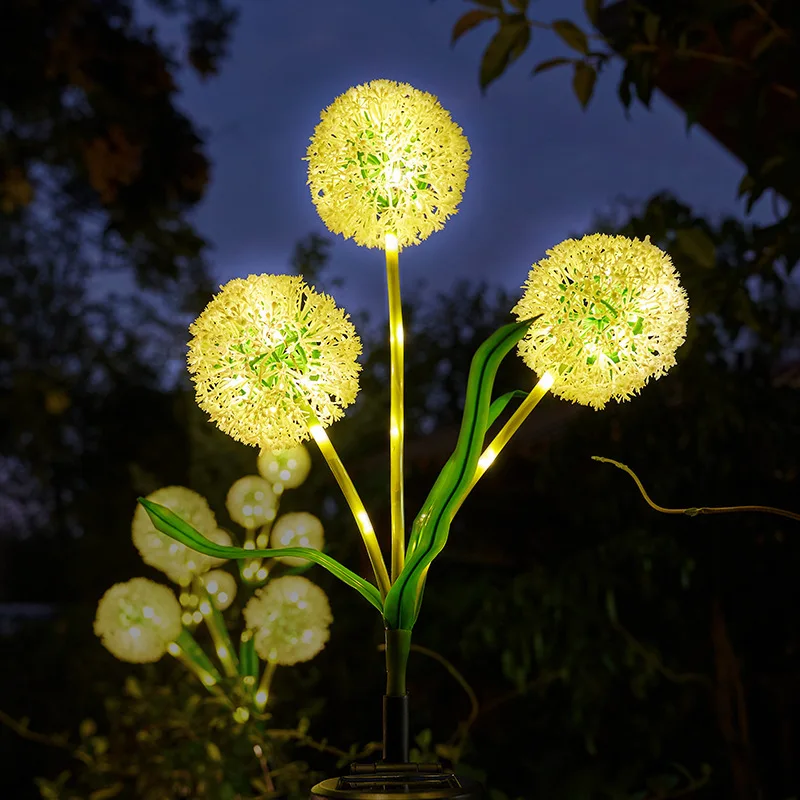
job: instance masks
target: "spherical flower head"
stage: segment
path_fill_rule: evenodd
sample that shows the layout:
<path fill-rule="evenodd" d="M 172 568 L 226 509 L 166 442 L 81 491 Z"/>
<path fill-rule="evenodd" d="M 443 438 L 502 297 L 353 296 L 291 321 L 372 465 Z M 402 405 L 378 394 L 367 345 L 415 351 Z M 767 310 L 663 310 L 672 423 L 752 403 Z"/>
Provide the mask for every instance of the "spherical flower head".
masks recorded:
<path fill-rule="evenodd" d="M 206 573 L 201 577 L 201 581 L 213 603 L 220 611 L 224 611 L 230 606 L 235 598 L 238 587 L 235 578 L 228 571 L 216 569 Z"/>
<path fill-rule="evenodd" d="M 357 394 L 361 343 L 347 314 L 327 295 L 316 292 L 299 277 L 283 275 L 251 275 L 246 279 L 234 279 L 225 285 L 191 326 L 188 359 L 198 403 L 223 432 L 244 443 L 272 450 L 290 449 L 309 437 L 308 412 L 312 410 L 324 428 L 342 416 L 344 408 L 353 403 Z"/>
<path fill-rule="evenodd" d="M 132 539 L 144 562 L 163 572 L 174 582 L 186 586 L 194 576 L 203 573 L 213 566 L 224 563 L 224 559 L 211 558 L 188 548 L 157 530 L 142 506 L 138 505 L 134 514 L 132 525 Z M 204 497 L 186 487 L 170 486 L 159 489 L 148 495 L 147 499 L 165 506 L 207 538 L 219 544 L 231 545 L 230 536 L 218 529 L 215 517 Z"/>
<path fill-rule="evenodd" d="M 278 484 L 284 489 L 296 488 L 306 480 L 311 468 L 311 457 L 305 446 L 301 444 L 287 450 L 276 452 L 264 449 L 260 454 L 257 463 L 258 473 L 272 484 Z"/>
<path fill-rule="evenodd" d="M 566 240 L 547 252 L 548 257 L 534 265 L 524 286 L 524 295 L 513 311 L 521 321 L 539 316 L 519 345 L 520 356 L 540 377 L 547 371 L 554 377 L 553 393 L 571 401 L 601 409 L 610 399 L 625 400 L 637 393 L 652 378 L 658 378 L 675 364 L 675 352 L 685 338 L 688 318 L 687 298 L 669 256 L 648 241 L 594 233 L 579 240 Z"/>
<path fill-rule="evenodd" d="M 282 515 L 275 523 L 271 532 L 271 546 L 275 549 L 287 547 L 306 547 L 321 550 L 324 543 L 324 530 L 321 521 L 315 516 L 306 512 L 293 512 Z M 300 566 L 307 564 L 307 560 L 299 557 L 281 556 L 279 560 L 289 565 Z"/>
<path fill-rule="evenodd" d="M 119 660 L 136 663 L 148 663 L 158 661 L 166 651 L 167 645 L 181 633 L 181 608 L 173 592 L 164 586 L 144 578 L 135 578 L 127 582 L 116 584 L 106 591 L 98 604 L 94 627 L 94 631 L 108 650 Z"/>
<path fill-rule="evenodd" d="M 329 638 L 329 627 L 333 620 L 327 596 L 321 588 L 302 576 L 284 576 L 271 581 L 248 602 L 243 611 L 247 627 L 255 632 L 254 645 L 257 653 L 265 660 L 281 665 L 290 665 L 311 659 L 322 649 Z"/>
<path fill-rule="evenodd" d="M 270 483 L 259 475 L 250 475 L 239 479 L 230 487 L 226 499 L 226 507 L 232 520 L 245 528 L 252 529 L 259 527 L 274 519 L 276 514 L 277 498 Z"/>
<path fill-rule="evenodd" d="M 386 234 L 395 234 L 400 247 L 418 243 L 443 226 L 446 220 L 457 211 L 466 182 L 471 151 L 466 137 L 434 96 L 406 84 L 385 80 L 378 80 L 349 89 L 322 112 L 307 151 L 308 181 L 313 201 L 323 221 L 329 229 L 368 247 L 383 248 Z"/>

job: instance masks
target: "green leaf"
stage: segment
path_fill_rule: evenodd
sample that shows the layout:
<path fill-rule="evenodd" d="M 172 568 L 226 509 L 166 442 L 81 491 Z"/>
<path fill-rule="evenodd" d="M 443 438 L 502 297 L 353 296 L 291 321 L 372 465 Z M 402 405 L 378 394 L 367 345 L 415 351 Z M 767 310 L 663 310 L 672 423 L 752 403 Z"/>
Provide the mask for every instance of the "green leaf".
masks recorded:
<path fill-rule="evenodd" d="M 245 550 L 244 548 L 223 546 L 210 541 L 166 507 L 143 498 L 138 498 L 138 502 L 144 507 L 156 529 L 193 550 L 216 558 L 231 559 L 272 558 L 278 556 L 296 556 L 312 561 L 326 569 L 343 582 L 355 589 L 369 602 L 383 613 L 383 605 L 380 594 L 377 588 L 329 556 L 312 548 L 303 547 Z"/>
<path fill-rule="evenodd" d="M 709 236 L 701 228 L 684 228 L 676 231 L 676 240 L 678 248 L 687 256 L 700 266 L 709 269 L 714 267 L 716 262 L 716 248 Z"/>
<path fill-rule="evenodd" d="M 646 39 L 648 43 L 653 44 L 657 41 L 660 24 L 660 19 L 656 14 L 648 13 L 645 18 L 643 28 Z"/>
<path fill-rule="evenodd" d="M 576 24 L 569 20 L 563 19 L 552 22 L 552 29 L 568 46 L 586 56 L 589 50 L 588 39 L 585 33 Z"/>
<path fill-rule="evenodd" d="M 495 18 L 496 14 L 494 12 L 480 9 L 474 9 L 464 14 L 454 25 L 451 36 L 451 44 L 455 44 L 458 39 L 484 21 Z"/>
<path fill-rule="evenodd" d="M 597 76 L 596 70 L 589 63 L 579 61 L 575 63 L 573 78 L 573 90 L 581 105 L 585 110 L 592 96 Z"/>
<path fill-rule="evenodd" d="M 529 0 L 509 0 L 509 5 L 514 8 L 522 12 L 526 12 L 529 4 Z"/>
<path fill-rule="evenodd" d="M 593 25 L 597 26 L 602 5 L 603 0 L 584 0 L 584 9 L 588 18 Z"/>
<path fill-rule="evenodd" d="M 755 179 L 748 173 L 743 176 L 738 186 L 737 193 L 737 197 L 741 197 L 751 191 L 755 185 Z"/>
<path fill-rule="evenodd" d="M 573 63 L 575 59 L 560 57 L 558 58 L 554 58 L 541 62 L 534 67 L 531 74 L 535 75 L 565 64 Z"/>
<path fill-rule="evenodd" d="M 525 48 L 529 39 L 530 33 L 527 21 L 519 15 L 515 15 L 502 25 L 490 41 L 482 57 L 479 80 L 481 89 L 484 89 L 504 72 L 509 63 L 519 56 Z"/>
<path fill-rule="evenodd" d="M 386 596 L 384 617 L 390 628 L 411 630 L 419 613 L 421 595 L 428 567 L 445 546 L 452 520 L 469 491 L 484 443 L 491 404 L 491 394 L 496 373 L 502 361 L 525 334 L 533 319 L 503 326 L 489 337 L 478 349 L 471 363 L 461 428 L 455 450 L 440 474 L 413 524 L 405 567 Z"/>

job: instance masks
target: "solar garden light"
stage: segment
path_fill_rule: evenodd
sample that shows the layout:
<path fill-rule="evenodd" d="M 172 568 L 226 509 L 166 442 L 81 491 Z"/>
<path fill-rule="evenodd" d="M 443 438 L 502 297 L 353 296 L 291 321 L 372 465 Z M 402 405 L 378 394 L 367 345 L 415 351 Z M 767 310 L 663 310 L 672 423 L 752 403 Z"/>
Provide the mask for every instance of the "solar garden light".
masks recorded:
<path fill-rule="evenodd" d="M 470 147 L 464 135 L 435 97 L 405 84 L 379 80 L 348 90 L 322 113 L 307 152 L 309 187 L 322 220 L 334 232 L 385 252 L 389 315 L 391 405 L 389 422 L 391 534 L 391 558 L 387 566 L 367 510 L 326 432 L 357 396 L 361 343 L 346 313 L 299 277 L 255 274 L 226 284 L 191 326 L 188 362 L 199 404 L 221 429 L 242 442 L 274 452 L 313 438 L 326 460 L 350 508 L 372 566 L 373 584 L 323 553 L 307 547 L 243 549 L 215 542 L 188 520 L 150 500 L 141 501 L 157 529 L 207 557 L 246 559 L 286 556 L 314 561 L 361 594 L 382 616 L 385 628 L 387 686 L 384 701 L 383 761 L 376 765 L 354 765 L 350 776 L 321 782 L 313 791 L 317 797 L 378 797 L 400 793 L 410 798 L 475 797 L 477 791 L 437 765 L 410 765 L 406 665 L 429 568 L 446 544 L 452 520 L 464 500 L 546 392 L 600 409 L 611 399 L 626 400 L 675 364 L 675 351 L 685 338 L 688 315 L 686 295 L 668 256 L 648 241 L 598 234 L 560 243 L 532 268 L 513 312 L 518 321 L 502 326 L 479 347 L 472 360 L 458 442 L 408 531 L 404 519 L 403 478 L 403 329 L 399 272 L 399 251 L 424 240 L 456 212 L 466 181 Z M 515 348 L 539 379 L 531 389 L 492 398 L 498 365 Z M 524 398 L 493 439 L 486 441 L 490 427 L 520 395 Z"/>

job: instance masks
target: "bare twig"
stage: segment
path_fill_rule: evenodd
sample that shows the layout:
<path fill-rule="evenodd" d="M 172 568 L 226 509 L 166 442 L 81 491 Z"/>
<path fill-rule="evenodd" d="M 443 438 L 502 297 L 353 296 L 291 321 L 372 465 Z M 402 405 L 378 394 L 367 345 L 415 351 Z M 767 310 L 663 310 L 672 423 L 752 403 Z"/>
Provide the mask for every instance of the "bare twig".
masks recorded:
<path fill-rule="evenodd" d="M 598 456 L 592 456 L 593 460 L 613 465 L 630 475 L 636 484 L 642 496 L 649 506 L 655 510 L 664 514 L 683 515 L 691 517 L 702 515 L 743 512 L 752 512 L 773 514 L 795 520 L 800 522 L 800 514 L 775 507 L 756 505 L 749 505 L 724 507 L 665 508 L 652 501 L 636 474 L 627 466 L 612 459 Z"/>
<path fill-rule="evenodd" d="M 72 748 L 68 743 L 63 736 L 41 734 L 30 730 L 27 726 L 27 722 L 19 722 L 9 715 L 0 710 L 0 723 L 4 724 L 22 738 L 35 742 L 67 750 L 72 752 Z"/>

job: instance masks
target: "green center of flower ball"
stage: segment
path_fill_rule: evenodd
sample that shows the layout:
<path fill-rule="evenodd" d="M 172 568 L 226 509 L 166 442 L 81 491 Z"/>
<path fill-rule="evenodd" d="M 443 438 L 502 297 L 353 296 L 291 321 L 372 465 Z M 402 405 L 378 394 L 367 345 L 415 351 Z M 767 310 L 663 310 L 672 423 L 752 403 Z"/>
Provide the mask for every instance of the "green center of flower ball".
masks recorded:
<path fill-rule="evenodd" d="M 603 296 L 601 275 L 594 275 L 593 280 L 597 287 L 591 295 L 580 298 L 580 305 L 575 307 L 568 301 L 567 294 L 571 288 L 567 283 L 560 283 L 559 288 L 565 293 L 559 297 L 566 315 L 558 319 L 559 325 L 566 320 L 579 324 L 582 329 L 580 339 L 569 343 L 570 347 L 576 346 L 586 352 L 586 364 L 590 366 L 595 364 L 602 355 L 615 364 L 621 362 L 621 350 L 608 347 L 615 328 L 618 332 L 616 339 L 626 332 L 631 335 L 629 351 L 636 354 L 637 346 L 634 337 L 642 333 L 645 319 L 634 305 L 635 294 L 626 287 L 606 291 L 614 302 L 610 302 Z M 562 363 L 559 371 L 562 375 L 572 370 L 571 366 Z"/>
<path fill-rule="evenodd" d="M 266 388 L 282 387 L 289 391 L 296 390 L 295 380 L 301 379 L 314 382 L 319 380 L 320 350 L 306 340 L 310 330 L 301 324 L 298 328 L 286 326 L 275 334 L 275 346 L 265 348 L 254 328 L 244 329 L 240 343 L 231 345 L 231 349 L 245 357 L 244 367 L 250 378 Z M 238 393 L 243 396 L 247 394 L 247 389 L 241 388 Z M 234 357 L 228 357 L 229 364 L 234 365 Z"/>
<path fill-rule="evenodd" d="M 348 173 L 351 167 L 358 166 L 363 180 L 374 187 L 365 194 L 380 209 L 395 208 L 399 206 L 402 196 L 411 190 L 410 200 L 417 200 L 420 192 L 424 192 L 430 188 L 427 164 L 413 164 L 411 158 L 412 146 L 419 141 L 419 135 L 413 134 L 406 145 L 393 159 L 387 151 L 385 137 L 392 137 L 392 131 L 385 132 L 382 122 L 378 127 L 377 137 L 373 126 L 360 131 L 354 139 L 347 139 L 346 143 L 356 151 L 355 158 L 349 157 L 342 166 L 343 172 Z M 367 125 L 373 125 L 368 112 L 363 112 Z M 411 126 L 412 120 L 407 118 L 404 123 L 406 130 Z M 403 154 L 410 157 L 404 159 Z"/>

